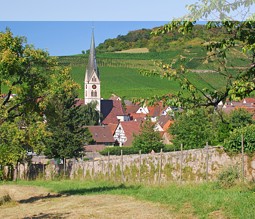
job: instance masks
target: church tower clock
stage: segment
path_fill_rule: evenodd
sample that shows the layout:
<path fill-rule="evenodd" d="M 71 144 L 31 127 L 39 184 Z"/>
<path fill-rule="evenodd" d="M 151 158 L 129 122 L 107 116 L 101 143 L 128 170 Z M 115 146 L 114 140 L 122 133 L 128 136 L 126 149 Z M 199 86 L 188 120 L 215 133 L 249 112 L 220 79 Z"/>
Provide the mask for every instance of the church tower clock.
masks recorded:
<path fill-rule="evenodd" d="M 99 113 L 100 113 L 101 102 L 100 85 L 100 79 L 99 70 L 97 66 L 96 59 L 95 43 L 94 38 L 94 31 L 92 31 L 91 43 L 88 64 L 86 69 L 84 85 L 84 96 L 85 104 L 87 104 L 91 102 L 96 102 L 97 104 L 96 108 Z"/>

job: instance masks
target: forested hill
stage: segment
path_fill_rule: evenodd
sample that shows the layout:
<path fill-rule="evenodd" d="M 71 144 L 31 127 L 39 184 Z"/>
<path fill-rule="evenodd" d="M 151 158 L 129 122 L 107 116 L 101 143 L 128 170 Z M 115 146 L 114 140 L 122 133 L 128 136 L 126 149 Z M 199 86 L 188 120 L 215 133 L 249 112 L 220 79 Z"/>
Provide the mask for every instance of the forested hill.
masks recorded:
<path fill-rule="evenodd" d="M 203 25 L 195 25 L 193 31 L 185 36 L 177 31 L 170 32 L 166 34 L 162 35 L 156 36 L 152 33 L 153 29 L 143 29 L 131 31 L 125 35 L 120 35 L 113 39 L 108 39 L 103 42 L 105 43 L 98 44 L 97 51 L 101 53 L 108 52 L 113 52 L 137 48 L 147 48 L 151 52 L 157 52 L 166 51 L 170 49 L 175 45 L 180 45 L 184 43 L 184 42 L 188 43 L 192 45 L 197 45 L 207 40 L 214 38 L 215 40 L 224 36 L 222 29 L 218 28 L 214 28 L 209 30 Z"/>

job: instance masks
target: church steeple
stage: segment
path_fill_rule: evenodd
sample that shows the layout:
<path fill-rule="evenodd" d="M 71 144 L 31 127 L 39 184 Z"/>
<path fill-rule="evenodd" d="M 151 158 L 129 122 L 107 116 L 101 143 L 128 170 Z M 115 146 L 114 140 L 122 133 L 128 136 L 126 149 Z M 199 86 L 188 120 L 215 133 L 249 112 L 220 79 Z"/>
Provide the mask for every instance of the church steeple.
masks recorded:
<path fill-rule="evenodd" d="M 99 72 L 96 61 L 96 54 L 95 45 L 94 34 L 94 30 L 92 30 L 92 34 L 91 41 L 89 58 L 87 67 L 85 75 L 84 88 L 84 94 L 85 104 L 89 103 L 90 102 L 96 102 L 97 104 L 97 109 L 99 112 L 100 113 L 101 98 L 100 89 L 100 79 Z"/>
<path fill-rule="evenodd" d="M 94 37 L 94 30 L 92 30 L 92 35 L 91 40 L 90 51 L 88 64 L 87 68 L 88 76 L 87 80 L 90 80 L 92 76 L 93 72 L 95 72 L 96 73 L 98 78 L 99 78 L 99 71 L 97 67 L 96 58 L 95 42 Z"/>

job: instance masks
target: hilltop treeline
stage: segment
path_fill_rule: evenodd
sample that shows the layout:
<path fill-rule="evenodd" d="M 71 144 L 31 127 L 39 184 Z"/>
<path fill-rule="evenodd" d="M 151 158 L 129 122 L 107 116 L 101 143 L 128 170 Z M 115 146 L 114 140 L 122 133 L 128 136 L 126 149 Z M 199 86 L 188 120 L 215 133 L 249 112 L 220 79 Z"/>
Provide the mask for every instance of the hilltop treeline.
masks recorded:
<path fill-rule="evenodd" d="M 177 31 L 173 31 L 163 35 L 156 36 L 152 33 L 153 29 L 143 29 L 132 31 L 125 35 L 119 35 L 115 38 L 106 40 L 102 43 L 97 46 L 97 51 L 101 53 L 108 52 L 112 52 L 130 49 L 137 48 L 144 48 L 144 47 L 148 48 L 150 52 L 157 52 L 166 51 L 170 49 L 175 45 L 182 45 L 183 43 L 187 43 L 191 45 L 196 45 L 200 44 L 205 41 L 213 38 L 218 39 L 216 38 L 221 38 L 225 35 L 221 28 L 214 28 L 209 30 L 203 25 L 195 25 L 194 30 L 190 34 L 184 35 Z"/>

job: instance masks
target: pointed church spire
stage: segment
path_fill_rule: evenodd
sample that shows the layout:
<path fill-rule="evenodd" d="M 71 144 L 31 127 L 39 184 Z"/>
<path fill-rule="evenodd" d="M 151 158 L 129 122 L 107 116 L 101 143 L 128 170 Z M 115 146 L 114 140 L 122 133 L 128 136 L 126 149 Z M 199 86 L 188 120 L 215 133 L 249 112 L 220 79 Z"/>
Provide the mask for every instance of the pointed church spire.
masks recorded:
<path fill-rule="evenodd" d="M 94 35 L 94 31 L 92 28 L 92 34 L 91 41 L 89 58 L 87 68 L 85 73 L 84 88 L 84 103 L 87 104 L 91 102 L 96 102 L 97 104 L 96 110 L 100 113 L 101 107 L 100 81 L 99 72 L 96 61 L 96 55 L 95 44 Z"/>
<path fill-rule="evenodd" d="M 94 72 L 96 73 L 98 78 L 99 78 L 99 72 L 97 67 L 96 58 L 95 42 L 94 37 L 94 29 L 92 29 L 92 33 L 90 49 L 89 59 L 87 69 L 87 78 L 88 82 L 90 80 L 93 73 Z"/>

